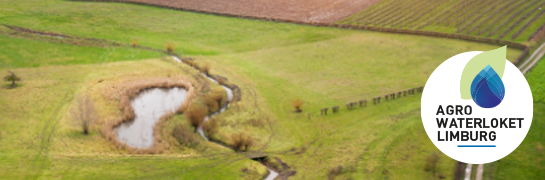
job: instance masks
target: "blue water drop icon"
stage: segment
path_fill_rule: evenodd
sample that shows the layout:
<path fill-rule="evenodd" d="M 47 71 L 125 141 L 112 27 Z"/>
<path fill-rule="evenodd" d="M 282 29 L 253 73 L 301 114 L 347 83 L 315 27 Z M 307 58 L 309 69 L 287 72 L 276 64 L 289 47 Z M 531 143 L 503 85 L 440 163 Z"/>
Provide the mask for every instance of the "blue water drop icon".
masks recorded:
<path fill-rule="evenodd" d="M 472 98 L 476 104 L 483 108 L 491 108 L 495 107 L 501 103 L 505 95 L 505 88 L 503 83 L 501 79 L 493 68 L 489 65 L 482 70 L 478 73 L 472 82 L 471 87 L 471 94 Z"/>

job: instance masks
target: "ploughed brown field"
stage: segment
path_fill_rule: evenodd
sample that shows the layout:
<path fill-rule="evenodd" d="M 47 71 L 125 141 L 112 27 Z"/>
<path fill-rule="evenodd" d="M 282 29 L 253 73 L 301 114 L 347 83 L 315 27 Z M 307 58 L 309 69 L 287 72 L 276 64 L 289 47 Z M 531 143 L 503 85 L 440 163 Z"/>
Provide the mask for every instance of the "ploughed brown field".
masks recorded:
<path fill-rule="evenodd" d="M 117 0 L 119 1 L 140 3 L 182 9 L 191 10 L 240 16 L 289 20 L 301 22 L 311 22 L 332 23 L 347 17 L 368 7 L 381 0 Z"/>

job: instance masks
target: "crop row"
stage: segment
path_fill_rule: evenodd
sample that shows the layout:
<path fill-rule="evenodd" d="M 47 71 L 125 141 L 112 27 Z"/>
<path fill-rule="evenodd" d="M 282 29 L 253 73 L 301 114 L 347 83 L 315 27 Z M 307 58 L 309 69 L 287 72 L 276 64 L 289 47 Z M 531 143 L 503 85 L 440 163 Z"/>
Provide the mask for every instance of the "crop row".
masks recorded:
<path fill-rule="evenodd" d="M 451 18 L 458 13 L 463 11 L 463 9 L 465 9 L 469 6 L 471 6 L 478 2 L 479 1 L 472 1 L 468 2 L 464 2 L 457 4 L 456 8 L 454 8 L 451 10 L 450 10 L 449 14 L 441 16 L 444 17 L 438 21 L 437 24 L 442 24 L 447 21 L 447 19 Z"/>
<path fill-rule="evenodd" d="M 472 35 L 489 37 L 496 36 L 501 39 L 509 35 L 513 40 L 530 27 L 535 27 L 532 24 L 545 14 L 539 8 L 545 5 L 545 1 L 539 0 L 524 1 L 516 0 L 473 0 L 457 1 L 439 0 L 435 1 L 417 0 L 404 0 L 400 1 L 392 0 L 384 0 L 363 11 L 338 22 L 340 24 L 349 24 L 362 26 L 386 27 L 408 29 L 434 29 L 442 32 Z"/>
<path fill-rule="evenodd" d="M 434 3 L 426 1 L 422 1 L 423 3 L 419 6 L 415 6 L 415 8 L 410 9 L 408 14 L 398 15 L 395 19 L 388 23 L 386 24 L 390 26 L 390 27 L 394 27 L 400 24 L 405 22 L 410 18 L 414 17 L 422 13 L 423 10 L 433 9 L 434 7 Z"/>
<path fill-rule="evenodd" d="M 538 6 L 533 8 L 525 14 L 521 16 L 516 20 L 515 19 L 514 23 L 509 26 L 506 30 L 502 32 L 498 38 L 502 38 L 504 37 L 516 27 L 521 24 L 524 20 L 528 18 L 537 11 L 538 11 L 541 6 L 545 5 L 545 1 L 541 3 Z"/>
<path fill-rule="evenodd" d="M 513 0 L 509 1 L 497 1 L 486 9 L 482 10 L 479 14 L 480 15 L 474 16 L 471 20 L 465 21 L 464 20 L 464 24 L 460 27 L 458 28 L 457 33 L 461 33 L 475 23 L 476 21 L 481 20 L 480 23 L 484 22 L 485 21 L 481 18 L 486 15 L 487 15 L 493 10 L 497 7 L 503 4 L 503 6 L 502 7 L 498 9 L 493 13 L 491 14 L 495 14 L 498 12 L 502 9 L 504 9 L 508 6 L 514 1 L 516 1 L 517 0 Z M 460 26 L 460 24 L 457 25 Z"/>
<path fill-rule="evenodd" d="M 538 2 L 536 1 L 534 1 L 532 2 L 520 9 L 514 13 L 508 18 L 503 20 L 498 26 L 488 33 L 487 37 L 489 37 L 493 35 L 497 32 L 508 23 L 512 22 L 514 18 L 518 17 L 521 13 L 533 6 Z"/>
<path fill-rule="evenodd" d="M 494 0 L 482 0 L 484 1 L 479 1 L 473 6 L 469 6 L 462 11 L 459 15 L 447 21 L 446 24 L 448 27 L 451 23 L 452 24 L 456 23 L 456 27 L 458 27 L 459 26 L 461 22 L 463 22 L 467 21 L 467 17 L 471 15 L 476 12 L 479 13 L 479 14 L 483 12 L 479 10 L 482 10 L 485 6 L 489 6 L 491 2 L 492 3 L 496 1 Z"/>
<path fill-rule="evenodd" d="M 479 28 L 482 28 L 483 24 L 487 22 L 489 22 L 492 20 L 488 20 L 493 17 L 499 18 L 495 16 L 490 17 L 489 15 L 487 18 L 483 18 L 479 23 L 473 26 L 473 27 L 468 30 L 467 30 L 466 34 L 470 34 L 472 33 Z M 495 15 L 496 15 L 503 11 L 510 6 L 517 5 L 516 3 L 521 4 L 524 2 L 522 1 L 515 0 L 510 2 L 509 2 L 503 6 L 497 9 L 492 13 L 490 14 Z"/>
<path fill-rule="evenodd" d="M 478 31 L 477 35 L 481 35 L 493 26 L 499 23 L 497 22 L 503 19 L 513 12 L 513 11 L 517 9 L 521 6 L 525 4 L 525 2 L 523 1 L 519 1 L 522 2 L 510 7 L 509 9 L 504 10 L 500 11 L 504 13 L 498 14 L 492 17 L 495 17 L 494 20 L 490 21 L 490 22 L 486 27 L 482 28 L 480 28 L 480 31 Z"/>
<path fill-rule="evenodd" d="M 386 17 L 393 15 L 396 13 L 397 13 L 403 9 L 405 4 L 405 1 L 403 1 L 403 4 L 397 4 L 396 3 L 395 8 L 389 8 L 385 9 L 385 11 L 378 12 L 374 14 L 375 15 L 371 17 L 362 23 L 358 23 L 361 24 L 375 24 L 373 23 L 380 19 Z"/>
<path fill-rule="evenodd" d="M 518 37 L 527 27 L 531 25 L 531 23 L 532 23 L 540 17 L 545 14 L 545 10 L 541 10 L 543 11 L 540 11 L 537 15 L 533 16 L 533 18 L 525 23 L 522 27 L 517 30 L 517 32 L 515 32 L 511 38 L 512 39 L 514 39 Z M 529 39 L 531 39 L 532 36 L 531 35 Z"/>
<path fill-rule="evenodd" d="M 441 14 L 441 16 L 439 15 L 434 16 L 434 18 L 433 19 L 428 21 L 424 24 L 418 27 L 417 29 L 422 29 L 422 28 L 432 24 L 433 23 L 439 22 L 439 25 L 446 17 L 447 19 L 450 15 L 451 14 L 456 12 L 456 10 L 462 7 L 464 7 L 462 2 L 450 7 L 447 10 L 437 14 Z M 443 19 L 440 19 L 441 18 Z"/>
<path fill-rule="evenodd" d="M 460 12 L 458 13 L 453 14 L 450 18 L 445 21 L 446 26 L 448 26 L 456 22 L 460 19 L 462 19 L 472 12 L 475 8 L 480 9 L 481 9 L 482 5 L 489 3 L 488 0 L 483 0 L 481 1 L 472 1 L 476 3 L 473 3 L 469 4 L 461 9 L 460 8 Z"/>
<path fill-rule="evenodd" d="M 412 29 L 413 28 L 418 25 L 420 25 L 417 23 L 412 23 L 414 22 L 418 22 L 420 19 L 420 22 L 432 22 L 430 20 L 426 21 L 425 21 L 426 17 L 424 16 L 428 15 L 429 17 L 426 18 L 433 18 L 433 17 L 437 18 L 439 16 L 429 16 L 429 15 L 440 7 L 445 4 L 444 2 L 440 2 L 432 1 L 439 4 L 433 4 L 436 6 L 433 6 L 430 8 L 426 10 L 422 10 L 421 13 L 410 20 L 407 21 L 403 23 L 400 27 L 404 27 Z"/>

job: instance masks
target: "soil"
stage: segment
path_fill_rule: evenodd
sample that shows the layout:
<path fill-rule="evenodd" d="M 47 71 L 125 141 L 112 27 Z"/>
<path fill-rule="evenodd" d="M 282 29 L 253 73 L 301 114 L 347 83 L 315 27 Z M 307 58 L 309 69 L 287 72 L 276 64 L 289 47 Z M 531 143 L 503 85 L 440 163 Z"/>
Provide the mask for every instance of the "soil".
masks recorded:
<path fill-rule="evenodd" d="M 252 17 L 282 20 L 288 20 L 300 22 L 332 23 L 342 19 L 360 11 L 380 1 L 381 0 L 360 0 L 356 1 L 350 0 L 315 0 L 311 1 L 301 0 L 239 0 L 118 0 L 118 1 L 138 3 L 152 5 L 181 9 L 206 12 L 245 17 Z"/>

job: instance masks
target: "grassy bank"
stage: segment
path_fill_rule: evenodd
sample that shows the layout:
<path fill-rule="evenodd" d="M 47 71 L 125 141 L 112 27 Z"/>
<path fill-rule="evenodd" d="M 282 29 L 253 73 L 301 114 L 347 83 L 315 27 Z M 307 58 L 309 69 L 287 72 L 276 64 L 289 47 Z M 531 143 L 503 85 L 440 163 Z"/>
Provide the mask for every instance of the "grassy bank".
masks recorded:
<path fill-rule="evenodd" d="M 251 179 L 266 173 L 264 167 L 257 163 L 232 153 L 227 149 L 211 144 L 203 143 L 191 149 L 180 145 L 170 136 L 173 126 L 187 123 L 178 114 L 163 125 L 164 141 L 170 142 L 170 147 L 159 155 L 146 155 L 134 156 L 126 150 L 118 148 L 111 142 L 105 139 L 100 132 L 103 124 L 123 115 L 118 108 L 118 100 L 107 97 L 118 91 L 107 92 L 103 90 L 123 89 L 123 83 L 133 80 L 182 76 L 191 79 L 197 72 L 186 66 L 178 66 L 169 58 L 163 59 L 108 63 L 89 65 L 69 65 L 11 69 L 23 79 L 19 87 L 12 89 L 1 88 L 0 107 L 1 105 L 0 129 L 0 173 L 4 179 L 44 178 L 95 179 L 153 178 L 212 179 L 234 179 L 247 176 Z M 99 118 L 91 123 L 89 135 L 84 135 L 76 119 L 71 116 L 70 109 L 77 104 L 75 99 L 80 96 L 88 96 L 92 98 Z M 242 169 L 249 169 L 244 173 L 239 171 Z M 3 68 L 2 75 L 7 72 Z M 207 172 L 214 171 L 213 175 Z"/>

